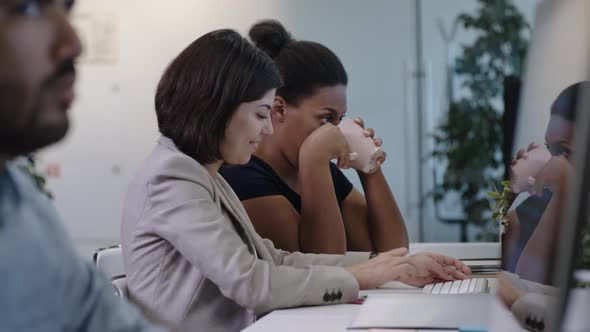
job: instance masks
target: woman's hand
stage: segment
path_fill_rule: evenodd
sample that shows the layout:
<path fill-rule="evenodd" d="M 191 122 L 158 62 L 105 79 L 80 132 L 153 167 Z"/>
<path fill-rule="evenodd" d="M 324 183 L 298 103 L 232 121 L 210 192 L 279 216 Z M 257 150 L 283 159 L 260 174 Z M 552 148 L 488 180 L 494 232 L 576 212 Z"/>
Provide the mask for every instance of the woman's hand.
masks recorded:
<path fill-rule="evenodd" d="M 543 196 L 545 187 L 548 187 L 553 193 L 565 193 L 567 189 L 567 182 L 569 177 L 572 172 L 571 169 L 571 165 L 567 159 L 562 155 L 557 156 L 553 156 L 536 176 L 529 178 L 532 186 L 529 192 L 532 195 L 536 195 Z"/>
<path fill-rule="evenodd" d="M 527 159 L 528 157 L 528 152 L 541 146 L 534 142 L 531 142 L 527 148 L 526 150 L 522 149 L 518 150 L 516 156 L 511 160 L 511 164 L 512 166 L 516 165 L 519 160 L 522 159 Z"/>
<path fill-rule="evenodd" d="M 399 281 L 412 286 L 420 287 L 438 280 L 447 280 L 464 279 L 468 277 L 465 275 L 471 272 L 468 267 L 458 260 L 447 256 L 429 253 L 423 253 L 410 256 L 403 256 L 408 253 L 406 248 L 399 248 L 381 254 L 367 262 L 348 267 L 347 270 L 353 274 L 357 280 L 361 289 L 370 289 L 378 287 L 390 281 Z"/>
<path fill-rule="evenodd" d="M 524 295 L 524 292 L 514 286 L 508 277 L 505 276 L 504 273 L 499 273 L 497 277 L 497 289 L 496 294 L 508 308 L 511 308 L 514 303 Z"/>
<path fill-rule="evenodd" d="M 364 121 L 360 118 L 355 118 L 354 121 L 356 123 L 364 129 L 364 135 L 373 139 L 374 141 L 375 146 L 380 147 L 382 146 L 383 142 L 381 138 L 374 138 L 375 133 L 373 128 L 366 128 L 365 130 Z M 377 165 L 381 166 L 385 161 L 386 159 L 386 153 L 384 152 L 382 157 L 378 158 L 377 161 Z"/>
<path fill-rule="evenodd" d="M 326 123 L 311 133 L 305 140 L 302 145 L 299 153 L 300 161 L 305 160 L 311 160 L 314 162 L 324 163 L 325 164 L 331 160 L 337 159 L 337 167 L 346 169 L 350 167 L 350 150 L 347 142 L 344 136 L 338 127 L 333 125 L 330 123 Z"/>
<path fill-rule="evenodd" d="M 411 265 L 405 262 L 405 256 L 408 251 L 406 248 L 398 248 L 378 255 L 377 257 L 371 259 L 367 262 L 347 267 L 346 269 L 355 277 L 361 290 L 372 289 L 376 288 L 390 281 L 413 277 L 416 273 L 415 268 Z"/>
<path fill-rule="evenodd" d="M 432 253 L 420 253 L 407 257 L 407 262 L 415 268 L 417 274 L 412 278 L 398 280 L 412 286 L 420 287 L 438 281 L 462 280 L 468 278 L 467 275 L 471 273 L 470 269 L 463 263 L 459 260 L 443 255 Z"/>

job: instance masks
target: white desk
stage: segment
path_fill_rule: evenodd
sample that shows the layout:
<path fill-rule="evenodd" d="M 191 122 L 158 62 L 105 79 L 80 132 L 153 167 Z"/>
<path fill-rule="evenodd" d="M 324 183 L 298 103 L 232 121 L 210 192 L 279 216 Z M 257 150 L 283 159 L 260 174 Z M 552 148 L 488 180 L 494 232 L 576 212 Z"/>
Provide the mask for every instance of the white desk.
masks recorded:
<path fill-rule="evenodd" d="M 343 332 L 356 315 L 361 305 L 349 304 L 309 307 L 277 310 L 265 316 L 243 331 L 250 332 L 301 332 Z M 443 254 L 463 259 L 500 259 L 500 247 L 498 243 L 412 243 L 410 247 L 410 253 L 429 251 Z M 523 331 L 510 313 L 498 302 L 494 307 L 495 325 L 491 331 L 500 331 L 504 332 L 517 331 Z M 396 288 L 362 291 L 360 295 L 380 294 L 378 295 L 394 294 L 402 292 L 420 292 L 422 290 L 407 286 Z"/>
<path fill-rule="evenodd" d="M 361 305 L 347 304 L 287 309 L 274 311 L 243 331 L 252 332 L 344 332 L 349 324 L 354 319 Z M 579 332 L 586 331 L 590 323 L 588 312 L 590 305 L 590 289 L 578 289 L 573 292 L 566 316 L 565 331 Z M 492 324 L 488 332 L 527 332 L 522 329 L 512 315 L 498 300 L 490 312 Z M 395 290 L 391 289 L 364 291 L 360 295 L 380 294 L 380 296 L 402 292 L 412 292 L 412 290 L 406 289 Z"/>
<path fill-rule="evenodd" d="M 311 307 L 277 310 L 267 315 L 243 331 L 247 332 L 345 332 L 348 325 L 354 319 L 361 305 L 349 304 L 341 304 L 339 305 L 334 305 Z M 488 332 L 520 332 L 524 331 L 508 311 L 497 301 L 491 313 L 493 325 Z M 363 291 L 360 295 L 375 294 L 391 294 L 393 297 L 397 290 L 388 289 L 382 290 Z M 412 292 L 409 290 L 399 290 L 403 292 Z"/>
<path fill-rule="evenodd" d="M 355 315 L 360 306 L 351 304 L 343 304 L 339 305 L 333 305 L 322 307 L 312 307 L 277 310 L 271 313 L 259 320 L 244 331 L 249 332 L 299 332 L 303 331 L 308 332 L 318 331 L 327 332 L 340 332 L 345 331 L 348 324 Z"/>

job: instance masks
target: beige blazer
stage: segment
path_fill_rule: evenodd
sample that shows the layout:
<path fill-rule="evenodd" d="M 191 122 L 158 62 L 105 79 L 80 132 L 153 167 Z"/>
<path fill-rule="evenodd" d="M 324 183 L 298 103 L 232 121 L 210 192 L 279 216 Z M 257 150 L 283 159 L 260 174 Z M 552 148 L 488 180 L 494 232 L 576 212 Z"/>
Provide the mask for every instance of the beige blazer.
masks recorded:
<path fill-rule="evenodd" d="M 551 326 L 551 316 L 550 312 L 557 304 L 559 293 L 559 289 L 556 287 L 539 283 L 521 278 L 517 275 L 509 272 L 503 272 L 510 280 L 514 287 L 524 292 L 524 295 L 517 300 L 511 307 L 511 311 L 522 326 L 531 331 L 544 331 L 546 327 Z"/>
<path fill-rule="evenodd" d="M 276 249 L 270 240 L 263 239 L 257 234 L 242 205 L 230 186 L 218 175 L 212 178 L 203 166 L 177 149 L 170 139 L 162 137 L 130 184 L 125 204 L 121 232 L 124 260 L 130 295 L 169 322 L 179 323 L 188 317 L 199 331 L 238 331 L 252 323 L 257 315 L 279 308 L 349 302 L 357 299 L 359 287 L 355 278 L 342 267 L 368 260 L 369 253 L 355 253 L 344 256 L 290 253 Z"/>

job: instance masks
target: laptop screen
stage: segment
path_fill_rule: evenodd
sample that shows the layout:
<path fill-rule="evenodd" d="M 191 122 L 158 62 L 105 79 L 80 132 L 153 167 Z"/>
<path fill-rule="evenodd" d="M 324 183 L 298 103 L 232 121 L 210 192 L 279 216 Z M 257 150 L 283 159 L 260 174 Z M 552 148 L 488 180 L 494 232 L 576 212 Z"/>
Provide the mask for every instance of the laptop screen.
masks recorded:
<path fill-rule="evenodd" d="M 586 95 L 590 96 L 590 40 L 587 35 L 590 25 L 587 18 L 590 13 L 590 2 L 582 0 L 568 1 L 544 1 L 539 5 L 532 31 L 532 38 L 527 54 L 525 74 L 519 89 L 519 104 L 513 151 L 514 158 L 510 172 L 510 181 L 506 185 L 512 193 L 511 205 L 505 216 L 502 240 L 504 277 L 499 278 L 498 294 L 525 328 L 535 331 L 545 330 L 558 331 L 563 327 L 561 313 L 567 310 L 567 296 L 571 287 L 579 284 L 572 279 L 574 274 L 583 275 L 583 270 L 588 268 L 588 250 L 583 248 L 585 230 L 588 182 L 584 171 L 587 157 L 589 123 Z"/>

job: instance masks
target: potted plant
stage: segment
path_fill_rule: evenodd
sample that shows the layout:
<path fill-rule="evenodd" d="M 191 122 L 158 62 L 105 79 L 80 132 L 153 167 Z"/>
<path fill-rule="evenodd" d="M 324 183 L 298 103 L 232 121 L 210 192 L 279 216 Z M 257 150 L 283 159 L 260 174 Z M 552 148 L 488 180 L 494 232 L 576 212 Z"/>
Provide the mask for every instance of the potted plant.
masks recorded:
<path fill-rule="evenodd" d="M 508 76 L 520 76 L 528 41 L 529 26 L 517 8 L 509 0 L 478 0 L 479 7 L 474 14 L 466 13 L 460 14 L 456 19 L 460 27 L 467 31 L 475 32 L 476 38 L 469 44 L 461 45 L 461 50 L 455 64 L 455 79 L 459 80 L 461 88 L 456 99 L 450 101 L 446 117 L 433 133 L 435 147 L 430 155 L 445 165 L 444 173 L 441 183 L 436 183 L 431 193 L 437 203 L 450 192 L 456 192 L 460 196 L 465 217 L 463 222 L 483 226 L 478 240 L 494 241 L 498 239 L 498 231 L 484 230 L 490 226 L 489 222 L 493 217 L 487 192 L 503 179 L 503 158 L 501 149 L 503 141 L 502 115 L 503 111 L 501 99 L 504 78 Z M 461 237 L 466 240 L 466 234 Z M 466 233 L 466 227 L 462 231 Z"/>

